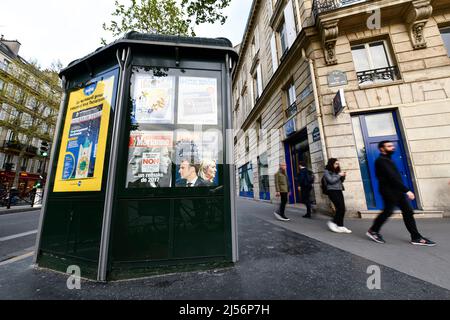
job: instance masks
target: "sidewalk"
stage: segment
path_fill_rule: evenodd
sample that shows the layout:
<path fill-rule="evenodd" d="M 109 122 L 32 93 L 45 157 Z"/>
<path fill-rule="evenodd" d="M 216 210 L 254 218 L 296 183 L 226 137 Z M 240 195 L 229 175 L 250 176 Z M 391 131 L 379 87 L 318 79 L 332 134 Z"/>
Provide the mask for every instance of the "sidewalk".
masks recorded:
<path fill-rule="evenodd" d="M 237 200 L 241 209 L 241 214 L 249 214 L 294 232 L 298 233 L 361 257 L 372 260 L 383 265 L 450 290 L 450 219 L 416 219 L 419 230 L 423 235 L 436 241 L 438 245 L 432 248 L 416 247 L 409 243 L 410 238 L 402 219 L 390 219 L 380 232 L 388 243 L 384 245 L 380 245 L 369 240 L 365 234 L 374 220 L 346 219 L 346 226 L 353 231 L 352 235 L 336 234 L 328 231 L 326 223 L 330 218 L 320 213 L 312 216 L 314 220 L 302 219 L 303 211 L 292 207 L 287 209 L 287 215 L 293 220 L 287 223 L 276 221 L 273 215 L 275 205 L 246 200 Z"/>
<path fill-rule="evenodd" d="M 0 207 L 0 215 L 10 214 L 26 212 L 32 211 L 36 211 L 41 210 L 42 205 L 38 205 L 32 208 L 31 205 L 28 205 L 24 206 L 11 206 L 11 209 L 7 209 L 6 207 Z"/>
<path fill-rule="evenodd" d="M 326 220 L 322 218 L 308 222 L 301 218 L 299 212 L 287 211 L 294 220 L 290 223 L 280 223 L 273 218 L 271 205 L 239 200 L 237 204 L 238 214 L 240 261 L 234 267 L 208 271 L 166 275 L 131 281 L 126 281 L 104 284 L 82 281 L 81 290 L 68 290 L 66 286 L 68 276 L 45 270 L 36 270 L 31 267 L 32 257 L 11 263 L 0 265 L 0 299 L 81 299 L 190 300 L 312 300 L 316 299 L 333 300 L 359 300 L 363 299 L 396 300 L 400 299 L 415 300 L 443 299 L 450 300 L 450 291 L 382 264 L 378 256 L 370 253 L 382 250 L 358 235 L 338 237 L 328 232 L 324 227 Z M 448 243 L 441 242 L 443 246 L 435 249 L 423 248 L 412 250 L 417 264 L 428 263 L 419 259 L 420 254 L 430 254 L 440 267 L 449 264 L 438 259 L 440 252 L 447 250 Z M 375 264 L 381 268 L 381 290 L 370 290 L 367 286 L 368 276 L 367 269 Z M 369 259 L 349 252 L 348 247 L 353 242 L 374 259 Z M 386 229 L 386 238 L 392 239 L 392 245 L 384 247 L 386 251 L 391 251 L 402 244 L 403 239 L 391 237 Z M 312 236 L 332 239 L 333 246 L 323 241 L 314 240 Z M 400 258 L 391 253 L 396 265 Z M 441 235 L 440 241 L 445 241 L 447 236 Z M 308 235 L 300 234 L 300 227 Z M 362 221 L 355 221 L 356 225 Z M 342 250 L 338 246 L 347 248 Z"/>

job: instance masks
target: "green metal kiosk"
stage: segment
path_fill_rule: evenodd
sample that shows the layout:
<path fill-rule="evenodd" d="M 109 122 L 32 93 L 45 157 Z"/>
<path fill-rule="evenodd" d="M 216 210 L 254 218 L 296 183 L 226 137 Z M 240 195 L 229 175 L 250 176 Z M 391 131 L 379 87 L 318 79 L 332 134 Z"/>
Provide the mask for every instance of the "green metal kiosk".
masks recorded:
<path fill-rule="evenodd" d="M 41 216 L 35 258 L 36 266 L 64 272 L 75 265 L 80 268 L 82 277 L 102 281 L 132 278 L 176 271 L 206 269 L 229 265 L 238 261 L 238 250 L 235 206 L 231 96 L 231 75 L 238 56 L 229 40 L 222 38 L 213 39 L 155 35 L 130 32 L 120 39 L 71 64 L 61 72 L 65 93 L 59 116 Z"/>

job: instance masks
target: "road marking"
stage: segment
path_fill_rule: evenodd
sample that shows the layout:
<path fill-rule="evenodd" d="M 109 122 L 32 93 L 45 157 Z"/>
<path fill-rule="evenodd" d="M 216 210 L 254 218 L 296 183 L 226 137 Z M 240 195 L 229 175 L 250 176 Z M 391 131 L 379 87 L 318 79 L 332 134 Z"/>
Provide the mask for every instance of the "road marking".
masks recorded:
<path fill-rule="evenodd" d="M 21 256 L 10 259 L 6 261 L 0 263 L 0 267 L 3 266 L 20 261 L 30 257 L 34 255 L 34 252 L 30 252 Z"/>
<path fill-rule="evenodd" d="M 25 237 L 30 235 L 37 234 L 38 232 L 38 230 L 33 230 L 35 231 L 31 231 L 23 233 L 10 236 L 2 238 L 0 238 L 0 242 L 3 242 L 19 238 Z"/>

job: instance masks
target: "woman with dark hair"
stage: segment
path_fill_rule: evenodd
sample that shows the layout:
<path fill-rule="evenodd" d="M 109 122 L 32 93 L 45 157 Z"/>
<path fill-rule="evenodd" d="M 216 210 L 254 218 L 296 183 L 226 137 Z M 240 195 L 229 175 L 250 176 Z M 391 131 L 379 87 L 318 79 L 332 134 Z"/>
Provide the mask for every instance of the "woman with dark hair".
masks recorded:
<path fill-rule="evenodd" d="M 326 184 L 327 192 L 331 202 L 335 205 L 336 213 L 333 221 L 328 222 L 328 226 L 331 231 L 337 233 L 345 233 L 349 234 L 353 232 L 345 227 L 344 226 L 344 220 L 346 209 L 344 197 L 343 192 L 344 191 L 343 182 L 345 181 L 347 174 L 346 172 L 342 172 L 339 161 L 335 158 L 331 158 L 328 162 L 325 172 L 324 177 Z"/>

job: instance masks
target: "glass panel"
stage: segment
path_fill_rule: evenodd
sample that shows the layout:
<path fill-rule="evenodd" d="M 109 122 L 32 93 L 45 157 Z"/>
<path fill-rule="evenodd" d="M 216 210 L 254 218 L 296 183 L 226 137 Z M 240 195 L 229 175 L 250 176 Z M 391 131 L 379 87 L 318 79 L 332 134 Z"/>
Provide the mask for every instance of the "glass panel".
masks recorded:
<path fill-rule="evenodd" d="M 114 240 L 112 249 L 113 261 L 117 262 L 136 261 L 145 261 L 169 259 L 169 233 L 170 201 L 120 201 L 119 208 L 114 226 Z"/>
<path fill-rule="evenodd" d="M 241 196 L 247 196 L 251 197 L 251 194 L 254 192 L 253 187 L 254 189 L 253 182 L 253 170 L 251 165 L 247 164 L 240 169 L 240 190 Z"/>
<path fill-rule="evenodd" d="M 224 236 L 225 223 L 222 198 L 211 198 L 209 199 L 198 199 L 194 200 L 184 199 L 175 201 L 174 224 L 173 257 L 178 259 L 181 258 L 191 258 L 225 256 L 225 234 Z"/>
<path fill-rule="evenodd" d="M 360 45 L 362 46 L 358 46 L 352 47 L 352 52 L 354 64 L 355 64 L 356 72 L 360 72 L 364 71 L 371 70 L 371 68 L 368 57 L 367 52 L 364 45 Z"/>
<path fill-rule="evenodd" d="M 374 69 L 385 68 L 390 66 L 385 46 L 384 47 L 384 42 L 376 42 L 378 43 L 374 43 L 370 44 L 370 49 L 373 66 Z"/>
<path fill-rule="evenodd" d="M 221 124 L 220 85 L 217 73 L 200 71 L 194 72 L 155 67 L 133 67 L 133 73 L 131 79 L 131 87 L 132 103 L 129 148 L 127 162 L 127 174 L 125 184 L 126 189 L 142 189 L 141 193 L 147 189 L 205 187 L 215 187 L 221 184 L 219 173 L 223 163 Z"/>
<path fill-rule="evenodd" d="M 353 117 L 352 119 L 357 151 L 358 159 L 360 167 L 362 178 L 368 209 L 376 209 L 376 203 L 370 175 L 369 166 L 365 145 L 363 137 L 361 125 L 359 117 Z"/>
<path fill-rule="evenodd" d="M 395 136 L 397 134 L 395 125 L 393 117 L 391 113 L 383 113 L 383 114 L 365 115 L 365 120 L 367 127 L 369 137 Z"/>
<path fill-rule="evenodd" d="M 289 87 L 288 94 L 289 102 L 289 106 L 290 106 L 296 102 L 296 96 L 295 87 L 296 86 L 292 85 Z"/>
<path fill-rule="evenodd" d="M 441 34 L 444 44 L 446 46 L 448 53 L 449 58 L 450 56 L 450 28 L 445 28 L 447 29 L 441 29 Z"/>

